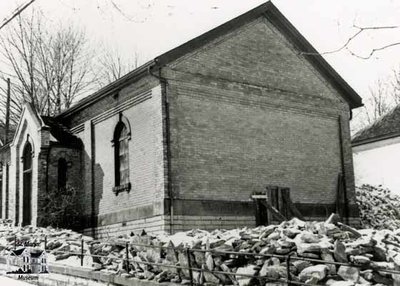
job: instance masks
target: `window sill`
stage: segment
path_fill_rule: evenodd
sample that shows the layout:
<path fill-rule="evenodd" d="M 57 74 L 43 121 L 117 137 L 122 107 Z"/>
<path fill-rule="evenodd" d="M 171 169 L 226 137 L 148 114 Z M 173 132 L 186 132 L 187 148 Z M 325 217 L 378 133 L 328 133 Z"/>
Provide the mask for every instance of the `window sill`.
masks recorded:
<path fill-rule="evenodd" d="M 127 191 L 125 192 L 129 193 L 131 189 L 131 183 L 126 183 L 128 184 L 124 184 L 119 186 L 112 187 L 114 188 L 112 189 L 115 195 L 118 196 L 119 193 Z"/>

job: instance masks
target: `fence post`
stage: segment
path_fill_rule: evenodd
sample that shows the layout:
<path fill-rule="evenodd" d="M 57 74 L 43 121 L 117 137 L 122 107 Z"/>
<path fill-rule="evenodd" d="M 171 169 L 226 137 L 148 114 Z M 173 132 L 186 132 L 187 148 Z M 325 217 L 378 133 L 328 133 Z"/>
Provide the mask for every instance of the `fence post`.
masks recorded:
<path fill-rule="evenodd" d="M 194 285 L 193 280 L 193 275 L 191 261 L 190 253 L 190 249 L 188 248 L 186 248 L 186 252 L 188 263 L 189 272 L 190 280 L 190 285 L 192 286 Z"/>
<path fill-rule="evenodd" d="M 17 245 L 17 237 L 15 234 L 14 239 L 14 249 L 16 249 Z"/>
<path fill-rule="evenodd" d="M 290 252 L 286 258 L 286 262 L 287 278 L 287 285 L 293 285 L 289 282 L 291 282 L 290 264 L 290 258 L 292 254 L 293 256 L 294 252 Z"/>
<path fill-rule="evenodd" d="M 82 238 L 81 243 L 81 266 L 83 266 L 84 260 L 84 241 Z"/>
<path fill-rule="evenodd" d="M 129 242 L 126 242 L 126 272 L 129 273 Z"/>

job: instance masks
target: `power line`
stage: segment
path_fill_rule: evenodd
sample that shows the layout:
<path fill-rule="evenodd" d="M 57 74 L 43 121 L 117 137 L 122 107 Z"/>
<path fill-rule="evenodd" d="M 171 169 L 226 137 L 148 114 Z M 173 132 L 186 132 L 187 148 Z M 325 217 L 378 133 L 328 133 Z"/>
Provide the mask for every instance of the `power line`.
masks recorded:
<path fill-rule="evenodd" d="M 36 0 L 30 0 L 29 2 L 22 6 L 16 9 L 16 12 L 9 18 L 4 20 L 4 21 L 0 26 L 0 30 L 5 26 L 12 20 L 28 7 Z"/>

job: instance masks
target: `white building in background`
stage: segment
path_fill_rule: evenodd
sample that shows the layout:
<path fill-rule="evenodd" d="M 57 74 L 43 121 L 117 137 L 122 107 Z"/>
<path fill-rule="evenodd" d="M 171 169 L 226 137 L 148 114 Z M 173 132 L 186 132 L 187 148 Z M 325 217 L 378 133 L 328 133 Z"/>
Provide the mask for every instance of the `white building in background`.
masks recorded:
<path fill-rule="evenodd" d="M 352 140 L 355 180 L 356 186 L 367 184 L 388 188 L 395 193 L 400 195 L 400 104 L 389 113 L 379 119 L 371 125 L 355 134 Z"/>

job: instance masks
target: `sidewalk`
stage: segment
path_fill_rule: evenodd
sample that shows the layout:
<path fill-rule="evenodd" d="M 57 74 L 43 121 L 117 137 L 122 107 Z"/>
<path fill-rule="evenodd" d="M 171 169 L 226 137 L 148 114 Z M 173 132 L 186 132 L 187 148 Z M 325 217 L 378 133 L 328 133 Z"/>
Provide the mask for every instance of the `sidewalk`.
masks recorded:
<path fill-rule="evenodd" d="M 8 277 L 2 276 L 0 276 L 0 285 L 9 286 L 32 286 L 32 284 L 30 284 L 21 280 L 15 280 Z"/>

